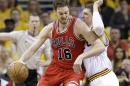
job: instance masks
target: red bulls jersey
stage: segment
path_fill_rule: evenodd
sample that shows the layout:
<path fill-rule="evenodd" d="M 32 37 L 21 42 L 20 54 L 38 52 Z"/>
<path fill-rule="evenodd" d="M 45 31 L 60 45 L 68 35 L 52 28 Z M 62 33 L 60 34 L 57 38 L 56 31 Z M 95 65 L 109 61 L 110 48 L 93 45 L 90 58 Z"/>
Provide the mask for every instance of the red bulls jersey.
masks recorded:
<path fill-rule="evenodd" d="M 56 64 L 57 64 L 57 66 L 64 68 L 69 69 L 73 67 L 74 62 L 78 56 L 79 55 L 82 53 L 83 53 L 85 41 L 79 39 L 75 36 L 74 31 L 74 27 L 76 19 L 77 18 L 73 17 L 72 18 L 65 31 L 60 33 L 61 32 L 58 32 L 57 24 L 55 20 L 52 33 L 52 41 L 53 57 L 53 63 Z"/>

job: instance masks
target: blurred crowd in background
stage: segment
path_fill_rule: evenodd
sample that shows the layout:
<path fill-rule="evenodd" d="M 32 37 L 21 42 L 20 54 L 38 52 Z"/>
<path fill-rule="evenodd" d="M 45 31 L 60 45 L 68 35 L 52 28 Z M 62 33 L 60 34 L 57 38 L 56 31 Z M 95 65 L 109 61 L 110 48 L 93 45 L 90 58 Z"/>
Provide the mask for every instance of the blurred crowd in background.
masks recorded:
<path fill-rule="evenodd" d="M 108 48 L 108 56 L 111 61 L 113 65 L 113 69 L 116 74 L 118 77 L 120 82 L 120 86 L 130 86 L 130 0 L 104 0 L 104 3 L 100 9 L 100 13 L 102 17 L 105 27 L 105 32 L 110 40 L 110 42 Z M 41 25 L 40 23 L 39 31 L 46 25 L 56 19 L 56 15 L 54 11 L 52 10 L 53 8 L 50 4 L 50 7 L 41 6 L 41 3 L 50 1 L 48 2 L 52 3 L 54 1 L 52 0 L 0 0 L 0 32 L 8 32 L 22 30 L 27 30 L 28 28 L 28 19 L 30 15 L 39 15 L 41 20 Z M 2 74 L 6 73 L 6 70 L 7 66 L 11 61 L 16 60 L 17 60 L 17 54 L 15 48 L 15 47 L 11 41 L 10 40 L 8 41 L 0 41 L 0 74 L 2 78 Z M 70 13 L 74 16 L 78 16 L 76 17 L 82 18 L 82 11 L 84 8 L 86 4 L 92 3 L 96 0 L 68 0 L 70 5 Z M 41 56 L 41 60 L 45 61 L 44 56 L 45 55 Z M 20 2 L 24 1 L 25 2 L 24 5 Z M 45 3 L 46 5 L 48 4 L 46 3 Z M 23 6 L 27 5 L 26 6 L 26 7 Z"/>

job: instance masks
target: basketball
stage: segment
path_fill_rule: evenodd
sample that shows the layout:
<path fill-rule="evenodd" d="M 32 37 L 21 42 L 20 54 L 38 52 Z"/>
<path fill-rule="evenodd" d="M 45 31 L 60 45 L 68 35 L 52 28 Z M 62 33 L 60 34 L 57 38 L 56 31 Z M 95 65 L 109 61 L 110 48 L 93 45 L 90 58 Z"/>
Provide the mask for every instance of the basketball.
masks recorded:
<path fill-rule="evenodd" d="M 10 79 L 16 83 L 20 83 L 24 82 L 27 78 L 29 73 L 28 70 L 27 66 L 25 64 L 18 62 L 14 62 L 12 63 L 8 66 L 7 73 Z"/>

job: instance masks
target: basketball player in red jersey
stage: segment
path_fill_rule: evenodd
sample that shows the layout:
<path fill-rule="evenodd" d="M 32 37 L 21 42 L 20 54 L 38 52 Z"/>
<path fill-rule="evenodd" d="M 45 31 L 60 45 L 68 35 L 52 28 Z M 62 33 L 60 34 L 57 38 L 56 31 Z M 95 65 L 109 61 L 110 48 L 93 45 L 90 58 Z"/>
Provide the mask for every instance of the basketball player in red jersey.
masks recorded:
<path fill-rule="evenodd" d="M 67 0 L 55 0 L 54 2 L 54 6 L 57 16 L 57 20 L 44 27 L 40 34 L 38 39 L 23 55 L 20 59 L 19 61 L 22 62 L 24 62 L 28 60 L 38 49 L 44 42 L 47 38 L 50 38 L 52 40 L 53 58 L 52 62 L 51 63 L 48 67 L 48 68 L 40 79 L 37 86 L 59 86 L 62 82 L 64 85 L 65 86 L 80 86 L 79 82 L 84 76 L 84 72 L 83 68 L 80 72 L 75 73 L 73 69 L 73 66 L 74 62 L 79 55 L 83 53 L 85 40 L 92 44 L 93 47 L 90 52 L 89 50 L 87 55 L 86 53 L 87 58 L 88 56 L 92 56 L 100 53 L 104 51 L 105 49 L 105 47 L 101 41 L 97 37 L 84 22 L 79 19 L 74 17 L 69 14 L 69 9 L 68 5 Z"/>

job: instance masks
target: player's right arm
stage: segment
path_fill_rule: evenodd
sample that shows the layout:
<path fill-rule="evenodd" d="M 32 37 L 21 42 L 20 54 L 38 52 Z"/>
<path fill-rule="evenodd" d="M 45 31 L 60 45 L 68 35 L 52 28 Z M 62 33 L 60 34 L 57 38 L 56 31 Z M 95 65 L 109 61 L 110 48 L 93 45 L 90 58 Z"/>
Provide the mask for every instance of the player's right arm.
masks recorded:
<path fill-rule="evenodd" d="M 13 38 L 11 33 L 0 33 L 0 41 L 12 40 Z"/>
<path fill-rule="evenodd" d="M 108 45 L 109 44 L 109 40 L 106 34 L 105 33 L 104 29 L 104 25 L 101 17 L 99 11 L 99 7 L 103 4 L 103 0 L 98 0 L 94 2 L 93 9 L 92 23 L 93 28 L 92 29 L 92 30 L 101 40 L 104 44 L 104 45 Z"/>
<path fill-rule="evenodd" d="M 48 25 L 43 28 L 39 35 L 37 40 L 30 46 L 32 47 L 28 47 L 30 48 L 26 50 L 22 56 L 19 61 L 24 62 L 26 61 L 33 56 L 33 54 L 41 47 L 39 46 L 43 46 L 42 45 L 49 36 L 50 38 L 50 34 L 52 29 L 53 23 L 52 23 Z"/>
<path fill-rule="evenodd" d="M 14 42 L 16 42 L 20 39 L 23 34 L 23 31 L 13 31 L 8 33 L 4 32 L 1 32 L 0 35 L 0 41 L 5 41 L 10 40 Z"/>
<path fill-rule="evenodd" d="M 95 34 L 96 32 L 96 35 L 100 37 L 101 36 L 104 34 L 104 25 L 101 17 L 99 13 L 99 10 L 98 10 L 101 5 L 103 4 L 103 0 L 98 0 L 94 2 L 93 9 L 92 23 L 93 29 L 92 27 L 92 32 L 93 30 Z"/>

